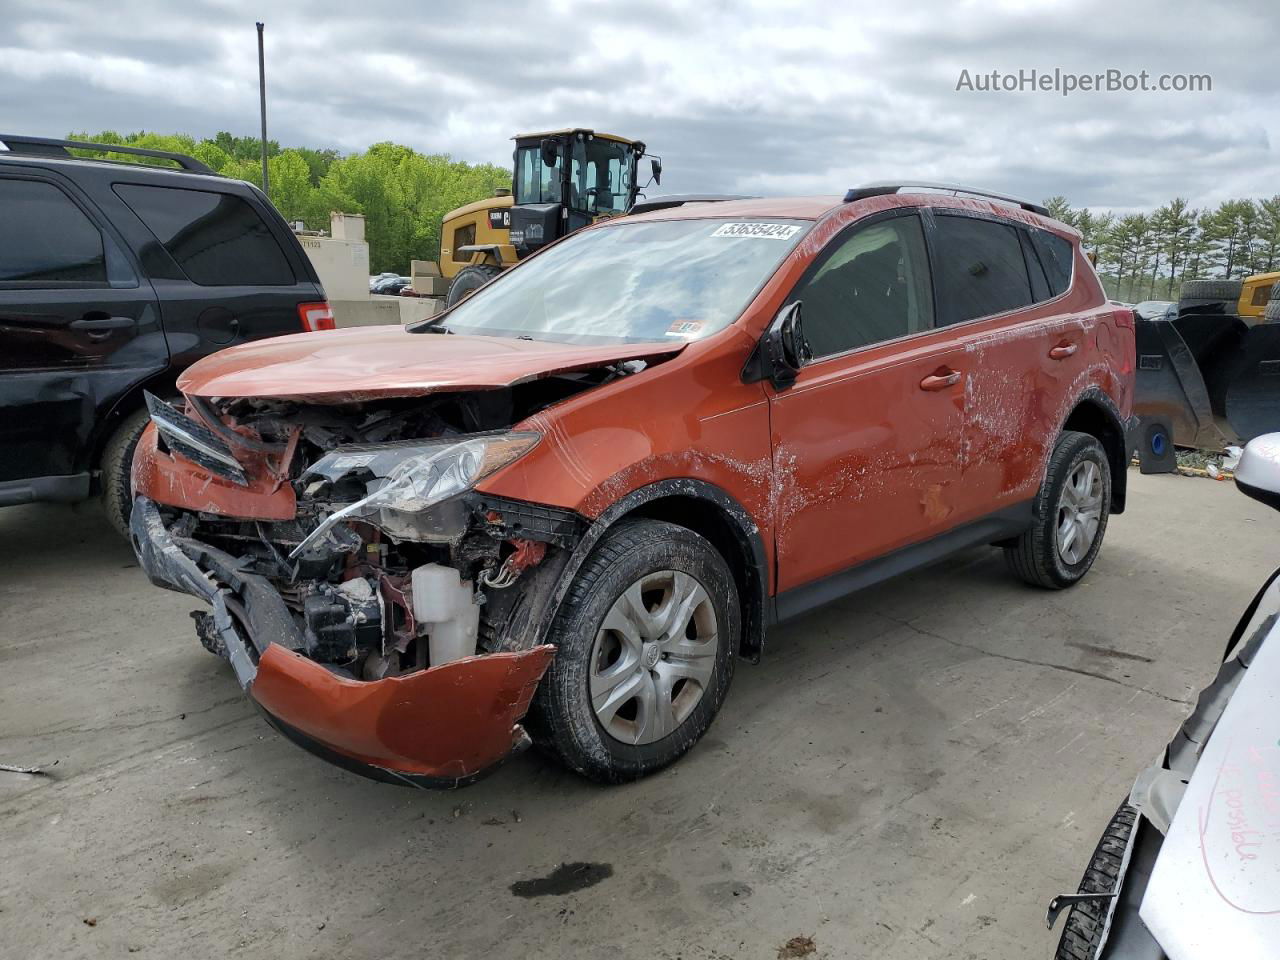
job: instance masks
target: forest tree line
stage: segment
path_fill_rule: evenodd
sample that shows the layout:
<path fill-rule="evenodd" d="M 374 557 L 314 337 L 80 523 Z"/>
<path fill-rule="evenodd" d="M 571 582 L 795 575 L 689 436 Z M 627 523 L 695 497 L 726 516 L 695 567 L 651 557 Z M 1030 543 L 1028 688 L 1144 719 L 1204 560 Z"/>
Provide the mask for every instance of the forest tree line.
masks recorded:
<path fill-rule="evenodd" d="M 463 204 L 491 196 L 496 188 L 510 188 L 511 170 L 490 164 L 469 164 L 442 154 L 422 154 L 408 147 L 388 142 L 375 144 L 362 153 L 343 154 L 306 147 L 281 147 L 277 141 L 267 140 L 270 199 L 287 221 L 304 220 L 308 229 L 329 230 L 331 211 L 365 214 L 372 272 L 407 272 L 411 259 L 438 259 L 442 215 Z M 252 182 L 261 187 L 261 140 L 251 137 L 235 137 L 225 131 L 201 140 L 182 134 L 167 135 L 141 132 L 124 135 L 107 131 L 99 133 L 72 133 L 67 139 L 170 151 L 192 156 L 224 176 Z M 134 159 L 164 165 L 165 160 Z"/>
<path fill-rule="evenodd" d="M 1176 300 L 1182 281 L 1194 279 L 1231 279 L 1280 269 L 1280 195 L 1257 201 L 1246 199 L 1229 200 L 1214 208 L 1193 209 L 1185 199 L 1176 198 L 1153 211 L 1120 216 L 1071 207 L 1063 196 L 1054 196 L 1045 202 L 1052 216 L 1081 231 L 1085 250 L 1096 252 L 1097 268 L 1111 298 L 1132 303 L 1149 299 Z"/>

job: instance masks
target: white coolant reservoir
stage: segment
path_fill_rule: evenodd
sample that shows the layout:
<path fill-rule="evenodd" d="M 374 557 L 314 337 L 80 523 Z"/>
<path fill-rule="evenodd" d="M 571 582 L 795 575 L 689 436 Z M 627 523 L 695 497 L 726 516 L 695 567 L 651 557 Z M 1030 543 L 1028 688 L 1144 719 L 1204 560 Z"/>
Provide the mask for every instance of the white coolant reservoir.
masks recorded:
<path fill-rule="evenodd" d="M 462 581 L 457 569 L 437 564 L 427 564 L 415 568 L 411 575 L 412 605 L 419 635 L 427 634 L 429 641 L 429 663 L 433 667 L 475 654 L 480 607 L 474 602 L 474 590 L 471 581 Z"/>

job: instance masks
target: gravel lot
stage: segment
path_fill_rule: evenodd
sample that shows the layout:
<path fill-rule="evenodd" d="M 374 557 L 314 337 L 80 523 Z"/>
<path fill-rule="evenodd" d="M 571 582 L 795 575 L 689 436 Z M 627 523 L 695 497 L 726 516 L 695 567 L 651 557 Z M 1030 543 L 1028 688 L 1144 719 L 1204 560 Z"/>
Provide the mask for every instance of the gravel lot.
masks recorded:
<path fill-rule="evenodd" d="M 599 789 L 528 753 L 483 783 L 456 793 L 425 793 L 368 782 L 327 766 L 280 739 L 242 697 L 228 667 L 199 648 L 187 614 L 194 600 L 151 587 L 93 506 L 2 509 L 0 514 L 0 763 L 47 765 L 51 777 L 0 773 L 0 954 L 15 957 L 499 957 L 774 958 L 791 937 L 812 937 L 818 958 L 1050 958 L 1056 938 L 1041 922 L 1051 895 L 1074 887 L 1097 836 L 1137 772 L 1163 746 L 1214 669 L 1235 619 L 1274 564 L 1277 517 L 1224 482 L 1133 473 L 1128 514 L 1113 519 L 1096 568 L 1079 588 L 1056 594 L 1034 591 L 1007 577 L 998 550 L 983 548 L 837 603 L 771 633 L 761 665 L 740 664 L 729 701 L 705 741 L 673 769 L 634 786 Z"/>

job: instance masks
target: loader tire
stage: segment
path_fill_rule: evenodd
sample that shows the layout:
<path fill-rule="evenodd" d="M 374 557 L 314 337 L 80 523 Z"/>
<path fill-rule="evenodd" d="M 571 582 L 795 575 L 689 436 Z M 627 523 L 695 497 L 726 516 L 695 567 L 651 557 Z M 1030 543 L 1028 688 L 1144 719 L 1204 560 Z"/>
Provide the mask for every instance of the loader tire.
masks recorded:
<path fill-rule="evenodd" d="M 1273 285 L 1271 292 L 1270 297 L 1264 309 L 1264 321 L 1271 323 L 1280 322 L 1280 280 Z"/>
<path fill-rule="evenodd" d="M 499 267 L 488 264 L 466 266 L 457 274 L 449 288 L 446 300 L 446 307 L 451 307 L 465 299 L 478 289 L 486 284 L 501 272 Z"/>

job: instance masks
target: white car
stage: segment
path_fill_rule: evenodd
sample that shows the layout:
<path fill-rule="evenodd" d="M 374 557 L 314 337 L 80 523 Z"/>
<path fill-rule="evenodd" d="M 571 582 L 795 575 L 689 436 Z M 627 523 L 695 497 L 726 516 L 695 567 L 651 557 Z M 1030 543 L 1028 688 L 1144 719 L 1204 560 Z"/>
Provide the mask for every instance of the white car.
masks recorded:
<path fill-rule="evenodd" d="M 1055 957 L 1059 960 L 1273 960 L 1280 955 L 1280 572 L 1275 570 L 1240 618 L 1215 681 L 1201 692 L 1195 709 L 1155 764 L 1139 775 L 1130 794 L 1105 830 L 1076 894 L 1059 896 L 1051 902 L 1047 919 L 1050 928 L 1063 910 L 1071 911 Z M 1234 477 L 1241 492 L 1280 510 L 1280 432 L 1256 437 L 1246 447 Z"/>

